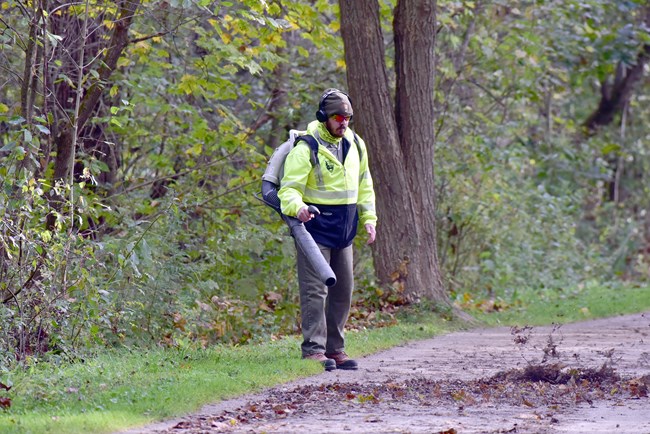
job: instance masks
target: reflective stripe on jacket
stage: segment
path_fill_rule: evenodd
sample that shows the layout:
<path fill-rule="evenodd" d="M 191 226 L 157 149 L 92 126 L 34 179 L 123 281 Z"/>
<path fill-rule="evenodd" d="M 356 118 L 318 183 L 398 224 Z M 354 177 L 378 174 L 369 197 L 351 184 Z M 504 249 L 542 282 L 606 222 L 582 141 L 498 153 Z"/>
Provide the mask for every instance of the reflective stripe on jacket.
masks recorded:
<path fill-rule="evenodd" d="M 321 215 L 304 224 L 317 243 L 333 248 L 342 248 L 351 244 L 356 233 L 358 221 L 363 225 L 368 223 L 376 225 L 375 198 L 372 180 L 368 167 L 368 159 L 365 144 L 362 139 L 358 138 L 361 157 L 354 141 L 354 134 L 348 127 L 345 136 L 350 145 L 343 164 L 325 147 L 319 143 L 318 154 L 319 166 L 312 166 L 309 147 L 304 141 L 298 142 L 288 155 L 284 164 L 284 174 L 278 194 L 281 201 L 282 213 L 294 217 L 303 206 L 314 204 L 320 209 Z M 318 129 L 326 127 L 317 120 L 308 125 L 308 133 L 318 139 Z"/>

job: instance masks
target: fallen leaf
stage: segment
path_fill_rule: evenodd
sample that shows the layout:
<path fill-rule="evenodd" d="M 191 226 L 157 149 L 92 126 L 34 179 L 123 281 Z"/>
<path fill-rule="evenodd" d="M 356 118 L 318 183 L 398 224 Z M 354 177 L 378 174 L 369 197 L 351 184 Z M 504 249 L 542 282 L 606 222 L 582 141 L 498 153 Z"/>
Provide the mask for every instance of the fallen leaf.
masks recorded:
<path fill-rule="evenodd" d="M 174 313 L 173 316 L 173 327 L 182 331 L 185 331 L 185 326 L 187 322 L 180 313 Z"/>
<path fill-rule="evenodd" d="M 638 379 L 633 379 L 628 382 L 629 389 L 632 396 L 637 398 L 646 397 L 648 396 L 648 390 L 647 386 L 643 382 Z"/>
<path fill-rule="evenodd" d="M 283 405 L 275 405 L 277 406 L 273 407 L 274 412 L 279 415 L 283 415 L 290 414 L 292 411 L 290 409 Z"/>

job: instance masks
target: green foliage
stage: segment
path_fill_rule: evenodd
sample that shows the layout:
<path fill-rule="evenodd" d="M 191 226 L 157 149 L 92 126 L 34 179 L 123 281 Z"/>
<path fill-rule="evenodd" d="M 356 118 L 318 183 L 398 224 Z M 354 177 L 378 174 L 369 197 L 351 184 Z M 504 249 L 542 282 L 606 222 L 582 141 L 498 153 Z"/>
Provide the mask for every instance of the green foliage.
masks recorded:
<path fill-rule="evenodd" d="M 115 5 L 92 2 L 87 17 L 82 9 L 65 8 L 40 20 L 38 10 L 4 2 L 0 52 L 6 84 L 0 90 L 0 295 L 0 345 L 10 350 L 1 354 L 0 368 L 31 364 L 45 353 L 73 361 L 97 347 L 171 347 L 188 351 L 220 344 L 263 341 L 299 331 L 299 314 L 293 245 L 281 221 L 253 197 L 270 150 L 285 138 L 287 130 L 312 119 L 317 97 L 324 87 L 347 87 L 337 4 L 334 0 L 266 2 L 248 0 L 241 2 L 192 2 L 145 3 L 129 31 L 130 42 L 117 64 L 88 123 L 79 132 L 73 186 L 54 179 L 58 135 L 70 120 L 77 73 L 68 59 L 76 59 L 81 40 L 57 35 L 66 24 L 87 18 L 99 41 L 110 36 Z M 640 24 L 643 2 L 588 1 L 491 4 L 439 1 L 436 177 L 438 190 L 438 251 L 453 298 L 460 303 L 499 296 L 505 306 L 517 306 L 518 295 L 527 288 L 544 295 L 594 279 L 648 280 L 648 177 L 647 124 L 650 100 L 641 88 L 626 106 L 625 116 L 587 138 L 580 125 L 598 107 L 599 83 L 608 81 L 620 66 L 633 65 L 649 34 Z M 351 328 L 394 324 L 403 299 L 399 289 L 380 285 L 374 277 L 371 251 L 359 236 L 355 252 L 356 287 Z M 382 28 L 390 37 L 394 0 L 380 1 Z M 95 57 L 84 73 L 86 83 L 97 77 Z M 45 226 L 46 216 L 56 216 L 54 227 Z M 395 48 L 387 36 L 387 58 Z M 37 75 L 25 83 L 25 72 Z"/>
<path fill-rule="evenodd" d="M 23 45 L 3 44 L 0 52 L 14 80 L 33 63 L 47 60 L 56 78 L 40 80 L 52 88 L 5 86 L 0 96 L 2 177 L 4 181 L 6 259 L 2 264 L 8 275 L 2 294 L 15 294 L 15 304 L 4 302 L 1 329 L 8 349 L 3 367 L 49 350 L 72 358 L 95 345 L 161 345 L 181 347 L 203 347 L 219 342 L 245 342 L 297 331 L 297 310 L 293 248 L 279 221 L 251 197 L 267 155 L 258 152 L 275 132 L 265 125 L 250 128 L 266 107 L 264 101 L 273 86 L 262 76 L 292 62 L 291 79 L 299 78 L 292 94 L 322 89 L 304 81 L 311 77 L 342 71 L 342 54 L 331 2 L 321 2 L 316 9 L 300 2 L 268 3 L 249 1 L 216 5 L 180 3 L 145 4 L 129 32 L 132 39 L 105 88 L 98 108 L 80 135 L 73 188 L 52 180 L 56 147 L 49 128 L 60 129 L 71 110 L 69 100 L 59 99 L 74 92 L 76 71 L 64 59 L 77 57 L 72 37 L 65 40 L 53 32 L 72 21 L 85 20 L 98 27 L 93 33 L 103 38 L 113 30 L 114 6 L 91 2 L 88 16 L 83 9 L 64 8 L 43 22 L 43 28 L 31 27 L 12 2 L 5 5 L 14 26 L 6 33 L 23 37 Z M 24 349 L 11 331 L 22 324 L 17 312 L 26 316 L 39 347 Z M 4 103 L 26 97 L 33 93 L 40 115 L 27 119 L 19 114 L 22 107 Z M 275 115 L 279 118 L 303 118 L 308 111 L 293 99 Z M 57 228 L 45 231 L 43 218 L 53 214 Z M 44 47 L 35 56 L 28 55 L 28 42 Z M 312 54 L 333 46 L 324 60 Z M 30 312 L 24 306 L 43 305 Z M 20 288 L 33 283 L 32 292 Z M 89 68 L 88 77 L 98 74 Z"/>
<path fill-rule="evenodd" d="M 93 246 L 88 244 L 82 236 L 64 231 L 63 224 L 66 220 L 65 216 L 59 215 L 58 226 L 47 230 L 43 224 L 44 216 L 56 211 L 49 206 L 46 195 L 60 187 L 51 188 L 33 178 L 4 178 L 0 199 L 2 218 L 0 255 L 2 259 L 0 265 L 2 306 L 0 317 L 0 342 L 10 351 L 4 351 L 0 357 L 0 367 L 5 368 L 12 365 L 15 360 L 24 361 L 31 358 L 37 358 L 47 351 L 66 354 L 78 344 L 80 330 L 84 325 L 86 316 L 93 308 L 94 291 L 89 288 L 94 278 L 88 271 L 95 265 Z M 84 196 L 78 195 L 80 203 Z"/>
<path fill-rule="evenodd" d="M 633 98 L 633 109 L 620 131 L 617 126 L 592 138 L 582 137 L 580 125 L 597 106 L 595 83 L 609 79 L 617 67 L 633 64 L 648 35 L 635 18 L 644 12 L 641 2 L 565 2 L 562 7 L 552 4 L 529 4 L 476 6 L 472 3 L 442 2 L 439 69 L 439 130 L 436 166 L 439 187 L 438 234 L 440 256 L 453 292 L 490 293 L 495 290 L 515 291 L 519 287 L 555 288 L 577 283 L 590 278 L 610 279 L 615 276 L 645 280 L 647 273 L 638 273 L 647 259 L 639 251 L 647 242 L 643 240 L 645 210 L 648 205 L 641 184 L 632 187 L 646 165 L 644 152 L 630 159 L 634 143 L 641 143 L 646 130 L 640 120 L 649 113 L 645 97 Z M 613 186 L 617 167 L 624 171 L 618 186 L 625 194 L 625 203 L 612 204 L 607 189 Z"/>

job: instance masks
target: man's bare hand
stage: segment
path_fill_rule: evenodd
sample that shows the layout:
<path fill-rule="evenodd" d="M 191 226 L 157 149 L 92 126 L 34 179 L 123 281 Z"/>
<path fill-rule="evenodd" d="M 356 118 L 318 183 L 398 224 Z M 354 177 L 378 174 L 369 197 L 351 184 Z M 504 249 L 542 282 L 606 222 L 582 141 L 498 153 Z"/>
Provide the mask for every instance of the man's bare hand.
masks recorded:
<path fill-rule="evenodd" d="M 367 244 L 371 244 L 375 241 L 376 235 L 376 233 L 375 226 L 371 224 L 368 223 L 364 225 L 367 232 L 368 236 Z"/>
<path fill-rule="evenodd" d="M 308 208 L 307 206 L 303 206 L 299 211 L 296 217 L 302 222 L 307 222 L 313 218 L 314 218 L 314 214 L 309 212 Z"/>

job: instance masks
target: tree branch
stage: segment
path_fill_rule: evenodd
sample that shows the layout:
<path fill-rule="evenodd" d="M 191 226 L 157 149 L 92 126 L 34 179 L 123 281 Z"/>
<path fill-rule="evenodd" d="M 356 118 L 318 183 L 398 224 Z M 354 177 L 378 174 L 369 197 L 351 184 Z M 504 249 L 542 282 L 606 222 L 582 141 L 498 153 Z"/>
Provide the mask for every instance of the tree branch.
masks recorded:
<path fill-rule="evenodd" d="M 166 31 L 158 32 L 154 34 L 141 37 L 129 40 L 129 44 L 133 44 L 144 41 L 152 39 L 157 37 L 161 37 L 166 35 L 172 33 L 184 25 L 193 21 L 198 21 L 198 17 L 194 17 L 186 20 L 178 24 L 172 28 Z"/>
<path fill-rule="evenodd" d="M 636 86 L 643 78 L 645 66 L 650 59 L 650 44 L 644 44 L 641 48 L 637 56 L 636 62 L 633 66 L 629 67 L 621 63 L 618 64 L 616 75 L 610 84 L 602 83 L 601 88 L 601 98 L 598 107 L 587 119 L 583 124 L 588 134 L 595 132 L 598 128 L 610 124 L 613 120 L 615 115 L 623 109 L 630 99 Z M 650 27 L 650 4 L 644 7 L 644 22 L 646 27 Z"/>
<path fill-rule="evenodd" d="M 78 123 L 81 128 L 90 117 L 96 104 L 100 98 L 106 83 L 117 66 L 117 62 L 123 51 L 129 43 L 128 36 L 128 30 L 132 22 L 135 13 L 140 4 L 140 0 L 122 1 L 119 19 L 115 21 L 115 29 L 113 33 L 109 44 L 109 48 L 98 71 L 99 78 L 93 82 L 87 91 L 79 114 Z"/>

